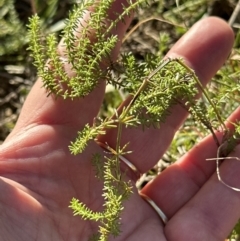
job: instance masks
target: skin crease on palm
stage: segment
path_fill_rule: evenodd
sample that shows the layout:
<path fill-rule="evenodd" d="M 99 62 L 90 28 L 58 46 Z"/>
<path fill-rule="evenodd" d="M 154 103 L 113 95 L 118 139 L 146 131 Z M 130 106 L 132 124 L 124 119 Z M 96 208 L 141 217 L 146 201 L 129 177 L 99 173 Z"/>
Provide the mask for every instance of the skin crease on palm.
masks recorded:
<path fill-rule="evenodd" d="M 76 133 L 87 123 L 91 124 L 100 107 L 104 94 L 105 84 L 103 80 L 90 95 L 83 99 L 78 99 L 73 101 L 57 99 L 51 96 L 47 97 L 40 78 L 30 92 L 14 130 L 0 147 L 0 241 L 85 241 L 97 228 L 96 224 L 83 221 L 79 216 L 73 217 L 72 211 L 68 208 L 70 200 L 75 196 L 94 210 L 100 210 L 103 202 L 102 197 L 101 183 L 94 177 L 94 171 L 90 161 L 93 153 L 104 152 L 95 142 L 91 142 L 83 154 L 76 156 L 69 155 L 68 144 L 76 137 Z M 240 194 L 228 188 L 218 181 L 215 171 L 216 167 L 214 162 L 205 162 L 206 158 L 216 157 L 217 148 L 211 136 L 204 139 L 188 153 L 148 184 L 142 191 L 154 200 L 159 207 L 163 210 L 169 219 L 165 227 L 154 210 L 139 196 L 136 190 L 129 200 L 125 204 L 125 208 L 122 215 L 121 235 L 113 240 L 120 241 L 184 241 L 188 240 L 201 241 L 223 241 L 232 229 L 240 216 Z M 204 85 L 208 82 L 222 65 L 229 55 L 233 44 L 234 36 L 229 26 L 223 20 L 213 17 L 202 20 L 195 24 L 173 47 L 166 56 L 171 57 L 182 57 L 190 67 L 194 69 Z M 129 148 L 134 151 L 126 157 L 143 173 L 153 167 L 167 149 L 176 131 L 183 122 L 187 114 L 181 107 L 177 106 L 172 109 L 172 113 L 158 131 L 150 129 L 143 132 L 139 129 L 123 130 L 122 142 L 130 142 Z M 221 172 L 225 181 L 234 186 L 240 187 L 239 173 L 240 169 L 240 164 L 230 160 L 221 164 Z M 109 131 L 104 137 L 100 137 L 100 141 L 107 141 L 110 146 L 114 146 L 117 134 L 113 131 Z M 129 17 L 125 23 L 121 22 L 114 31 L 122 38 L 131 20 Z M 110 18 L 114 18 L 113 12 L 120 11 L 126 2 L 118 0 L 114 3 L 109 13 Z M 228 119 L 234 122 L 240 119 L 240 109 L 237 109 Z M 114 60 L 119 52 L 120 41 L 111 55 Z M 240 150 L 237 146 L 232 155 L 240 157 Z M 67 72 L 71 75 L 71 70 L 66 66 Z M 60 54 L 64 49 L 60 45 Z M 234 128 L 228 123 L 229 128 Z"/>

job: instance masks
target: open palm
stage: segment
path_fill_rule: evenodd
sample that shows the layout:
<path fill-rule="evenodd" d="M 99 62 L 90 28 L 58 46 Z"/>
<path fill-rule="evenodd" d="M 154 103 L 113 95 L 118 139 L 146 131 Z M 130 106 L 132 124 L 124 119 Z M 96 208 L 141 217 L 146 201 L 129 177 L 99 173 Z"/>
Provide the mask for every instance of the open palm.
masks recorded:
<path fill-rule="evenodd" d="M 83 154 L 76 156 L 71 155 L 68 148 L 70 141 L 74 140 L 77 132 L 87 123 L 91 124 L 99 109 L 104 95 L 105 84 L 101 83 L 87 98 L 71 101 L 47 97 L 40 78 L 32 89 L 23 108 L 17 124 L 12 132 L 0 148 L 0 241 L 49 241 L 54 240 L 63 241 L 88 240 L 89 236 L 97 230 L 97 225 L 83 220 L 79 217 L 74 217 L 69 206 L 70 201 L 74 196 L 85 203 L 93 210 L 101 210 L 102 204 L 102 184 L 95 176 L 95 172 L 90 161 L 94 153 L 104 152 L 95 142 L 91 143 Z M 207 137 L 197 146 L 145 187 L 142 192 L 148 195 L 165 213 L 170 221 L 164 226 L 157 214 L 139 195 L 135 189 L 129 201 L 125 202 L 125 208 L 122 215 L 122 234 L 114 240 L 134 241 L 139 240 L 179 241 L 192 240 L 201 240 L 221 241 L 226 237 L 240 216 L 240 195 L 225 187 L 217 179 L 214 162 L 205 162 L 206 158 L 214 157 L 217 149 L 211 137 Z M 216 18 L 207 18 L 197 23 L 168 53 L 168 57 L 183 57 L 190 66 L 195 69 L 204 86 L 224 62 L 230 51 L 233 41 L 233 33 L 224 21 Z M 122 139 L 123 143 L 130 142 L 130 148 L 134 152 L 128 155 L 128 159 L 143 173 L 153 167 L 167 149 L 176 131 L 188 114 L 179 106 L 172 108 L 172 113 L 159 130 L 148 129 L 144 132 L 139 129 L 124 130 Z M 221 166 L 224 177 L 235 186 L 239 186 L 240 182 L 235 174 L 240 168 L 237 164 L 230 161 Z M 115 146 L 116 133 L 110 130 L 104 137 L 100 137 L 102 142 L 107 141 L 110 146 Z M 116 30 L 121 39 L 131 19 L 126 19 L 125 23 L 119 23 Z M 234 122 L 240 118 L 240 110 L 236 110 L 230 118 Z M 111 11 L 119 11 L 122 1 L 116 1 Z M 114 49 L 113 58 L 117 55 L 120 44 Z M 130 173 L 128 178 L 135 182 L 134 176 Z M 240 155 L 240 151 L 237 147 L 234 155 Z M 68 70 L 70 76 L 72 71 Z"/>

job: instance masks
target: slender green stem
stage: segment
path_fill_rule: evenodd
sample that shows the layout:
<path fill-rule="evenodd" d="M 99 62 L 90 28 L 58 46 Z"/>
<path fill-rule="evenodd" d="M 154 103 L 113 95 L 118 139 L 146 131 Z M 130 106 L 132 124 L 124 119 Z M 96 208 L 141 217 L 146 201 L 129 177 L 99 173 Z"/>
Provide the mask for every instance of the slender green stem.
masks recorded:
<path fill-rule="evenodd" d="M 127 16 L 130 11 L 135 10 L 139 7 L 139 5 L 147 1 L 145 0 L 139 0 L 134 3 L 131 3 L 130 6 L 129 6 L 126 8 L 124 10 L 114 21 L 112 21 L 110 25 L 104 34 L 106 37 L 116 25 L 116 24 L 122 20 L 123 22 L 124 18 L 124 17 L 126 14 Z"/>
<path fill-rule="evenodd" d="M 205 96 L 209 103 L 213 108 L 219 122 L 222 126 L 225 131 L 228 131 L 228 129 L 225 124 L 220 115 L 215 105 L 212 101 L 207 92 L 204 88 L 201 82 L 200 81 L 196 76 L 195 72 L 189 67 L 185 64 L 179 59 L 176 59 L 177 62 L 181 65 L 188 71 L 192 74 L 194 79 L 198 85 L 204 96 Z"/>
<path fill-rule="evenodd" d="M 122 133 L 122 122 L 120 121 L 119 120 L 118 125 L 117 137 L 116 150 L 116 166 L 117 164 L 116 168 L 117 176 L 121 175 L 120 166 L 120 162 L 119 158 L 120 152 L 121 139 Z"/>

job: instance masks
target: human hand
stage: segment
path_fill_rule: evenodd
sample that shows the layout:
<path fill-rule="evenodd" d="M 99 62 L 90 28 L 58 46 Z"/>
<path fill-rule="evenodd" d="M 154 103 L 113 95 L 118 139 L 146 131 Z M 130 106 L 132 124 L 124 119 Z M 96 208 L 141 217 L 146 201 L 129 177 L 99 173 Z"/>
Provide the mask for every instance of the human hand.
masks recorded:
<path fill-rule="evenodd" d="M 91 209 L 98 210 L 102 205 L 102 186 L 95 177 L 95 172 L 90 161 L 93 153 L 104 152 L 95 142 L 91 143 L 83 154 L 76 156 L 69 155 L 68 144 L 75 138 L 77 131 L 82 129 L 86 123 L 91 123 L 98 112 L 104 95 L 105 84 L 101 83 L 92 93 L 83 99 L 73 100 L 64 100 L 47 97 L 42 85 L 41 79 L 38 79 L 27 99 L 15 128 L 0 148 L 0 189 L 2 194 L 0 198 L 0 230 L 1 240 L 22 241 L 32 241 L 59 240 L 63 241 L 88 240 L 89 236 L 95 231 L 96 225 L 83 220 L 79 217 L 73 217 L 72 211 L 68 208 L 70 200 L 75 197 L 88 205 Z M 208 158 L 216 156 L 217 148 L 210 135 L 178 161 L 157 177 L 141 191 L 147 195 L 163 210 L 169 220 L 165 226 L 156 213 L 148 203 L 140 197 L 136 189 L 130 199 L 126 202 L 122 217 L 122 234 L 114 240 L 120 241 L 149 240 L 171 241 L 202 240 L 221 241 L 227 236 L 240 216 L 238 209 L 240 202 L 240 194 L 231 190 L 218 181 L 214 163 L 204 161 Z M 198 23 L 179 41 L 175 45 L 167 55 L 169 57 L 182 57 L 190 67 L 194 69 L 204 85 L 208 82 L 225 61 L 231 49 L 233 41 L 233 33 L 226 23 L 216 18 L 207 18 Z M 143 173 L 153 167 L 167 149 L 175 133 L 188 114 L 180 106 L 176 106 L 171 109 L 171 114 L 159 130 L 153 129 L 148 129 L 143 132 L 139 129 L 134 129 L 123 131 L 122 138 L 123 143 L 130 142 L 129 148 L 134 151 L 126 157 Z M 228 161 L 221 166 L 222 176 L 235 186 L 240 186 L 237 173 L 239 168 L 235 162 Z M 116 134 L 113 129 L 104 136 L 99 141 L 106 142 L 111 146 L 115 146 Z M 125 24 L 119 23 L 117 30 L 121 39 L 131 19 L 126 19 Z M 236 110 L 229 119 L 234 122 L 240 118 L 240 110 Z M 120 11 L 122 1 L 115 1 L 112 11 Z M 113 57 L 118 54 L 120 43 L 113 52 Z M 239 150 L 237 147 L 234 156 L 240 156 Z M 127 177 L 134 182 L 134 174 Z M 72 74 L 70 68 L 67 73 Z"/>

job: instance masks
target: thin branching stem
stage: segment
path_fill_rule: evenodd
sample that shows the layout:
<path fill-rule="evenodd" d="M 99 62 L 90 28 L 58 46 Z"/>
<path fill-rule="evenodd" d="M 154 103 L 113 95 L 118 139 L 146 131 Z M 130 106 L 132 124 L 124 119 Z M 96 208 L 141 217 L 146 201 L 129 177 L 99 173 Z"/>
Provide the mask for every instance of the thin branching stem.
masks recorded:
<path fill-rule="evenodd" d="M 200 81 L 196 76 L 194 71 L 183 62 L 179 59 L 176 59 L 177 62 L 185 68 L 186 68 L 186 70 L 190 72 L 192 75 L 194 79 L 198 85 L 201 91 L 208 101 L 209 103 L 213 108 L 219 122 L 222 126 L 225 131 L 228 131 L 228 129 L 225 124 L 220 115 L 215 105 L 212 101 L 207 92 Z"/>
<path fill-rule="evenodd" d="M 128 113 L 130 109 L 142 91 L 146 88 L 150 81 L 154 76 L 155 75 L 171 61 L 173 61 L 170 58 L 165 61 L 152 72 L 149 75 L 143 82 L 136 93 L 135 94 L 126 108 L 124 112 L 124 116 L 126 116 Z"/>

